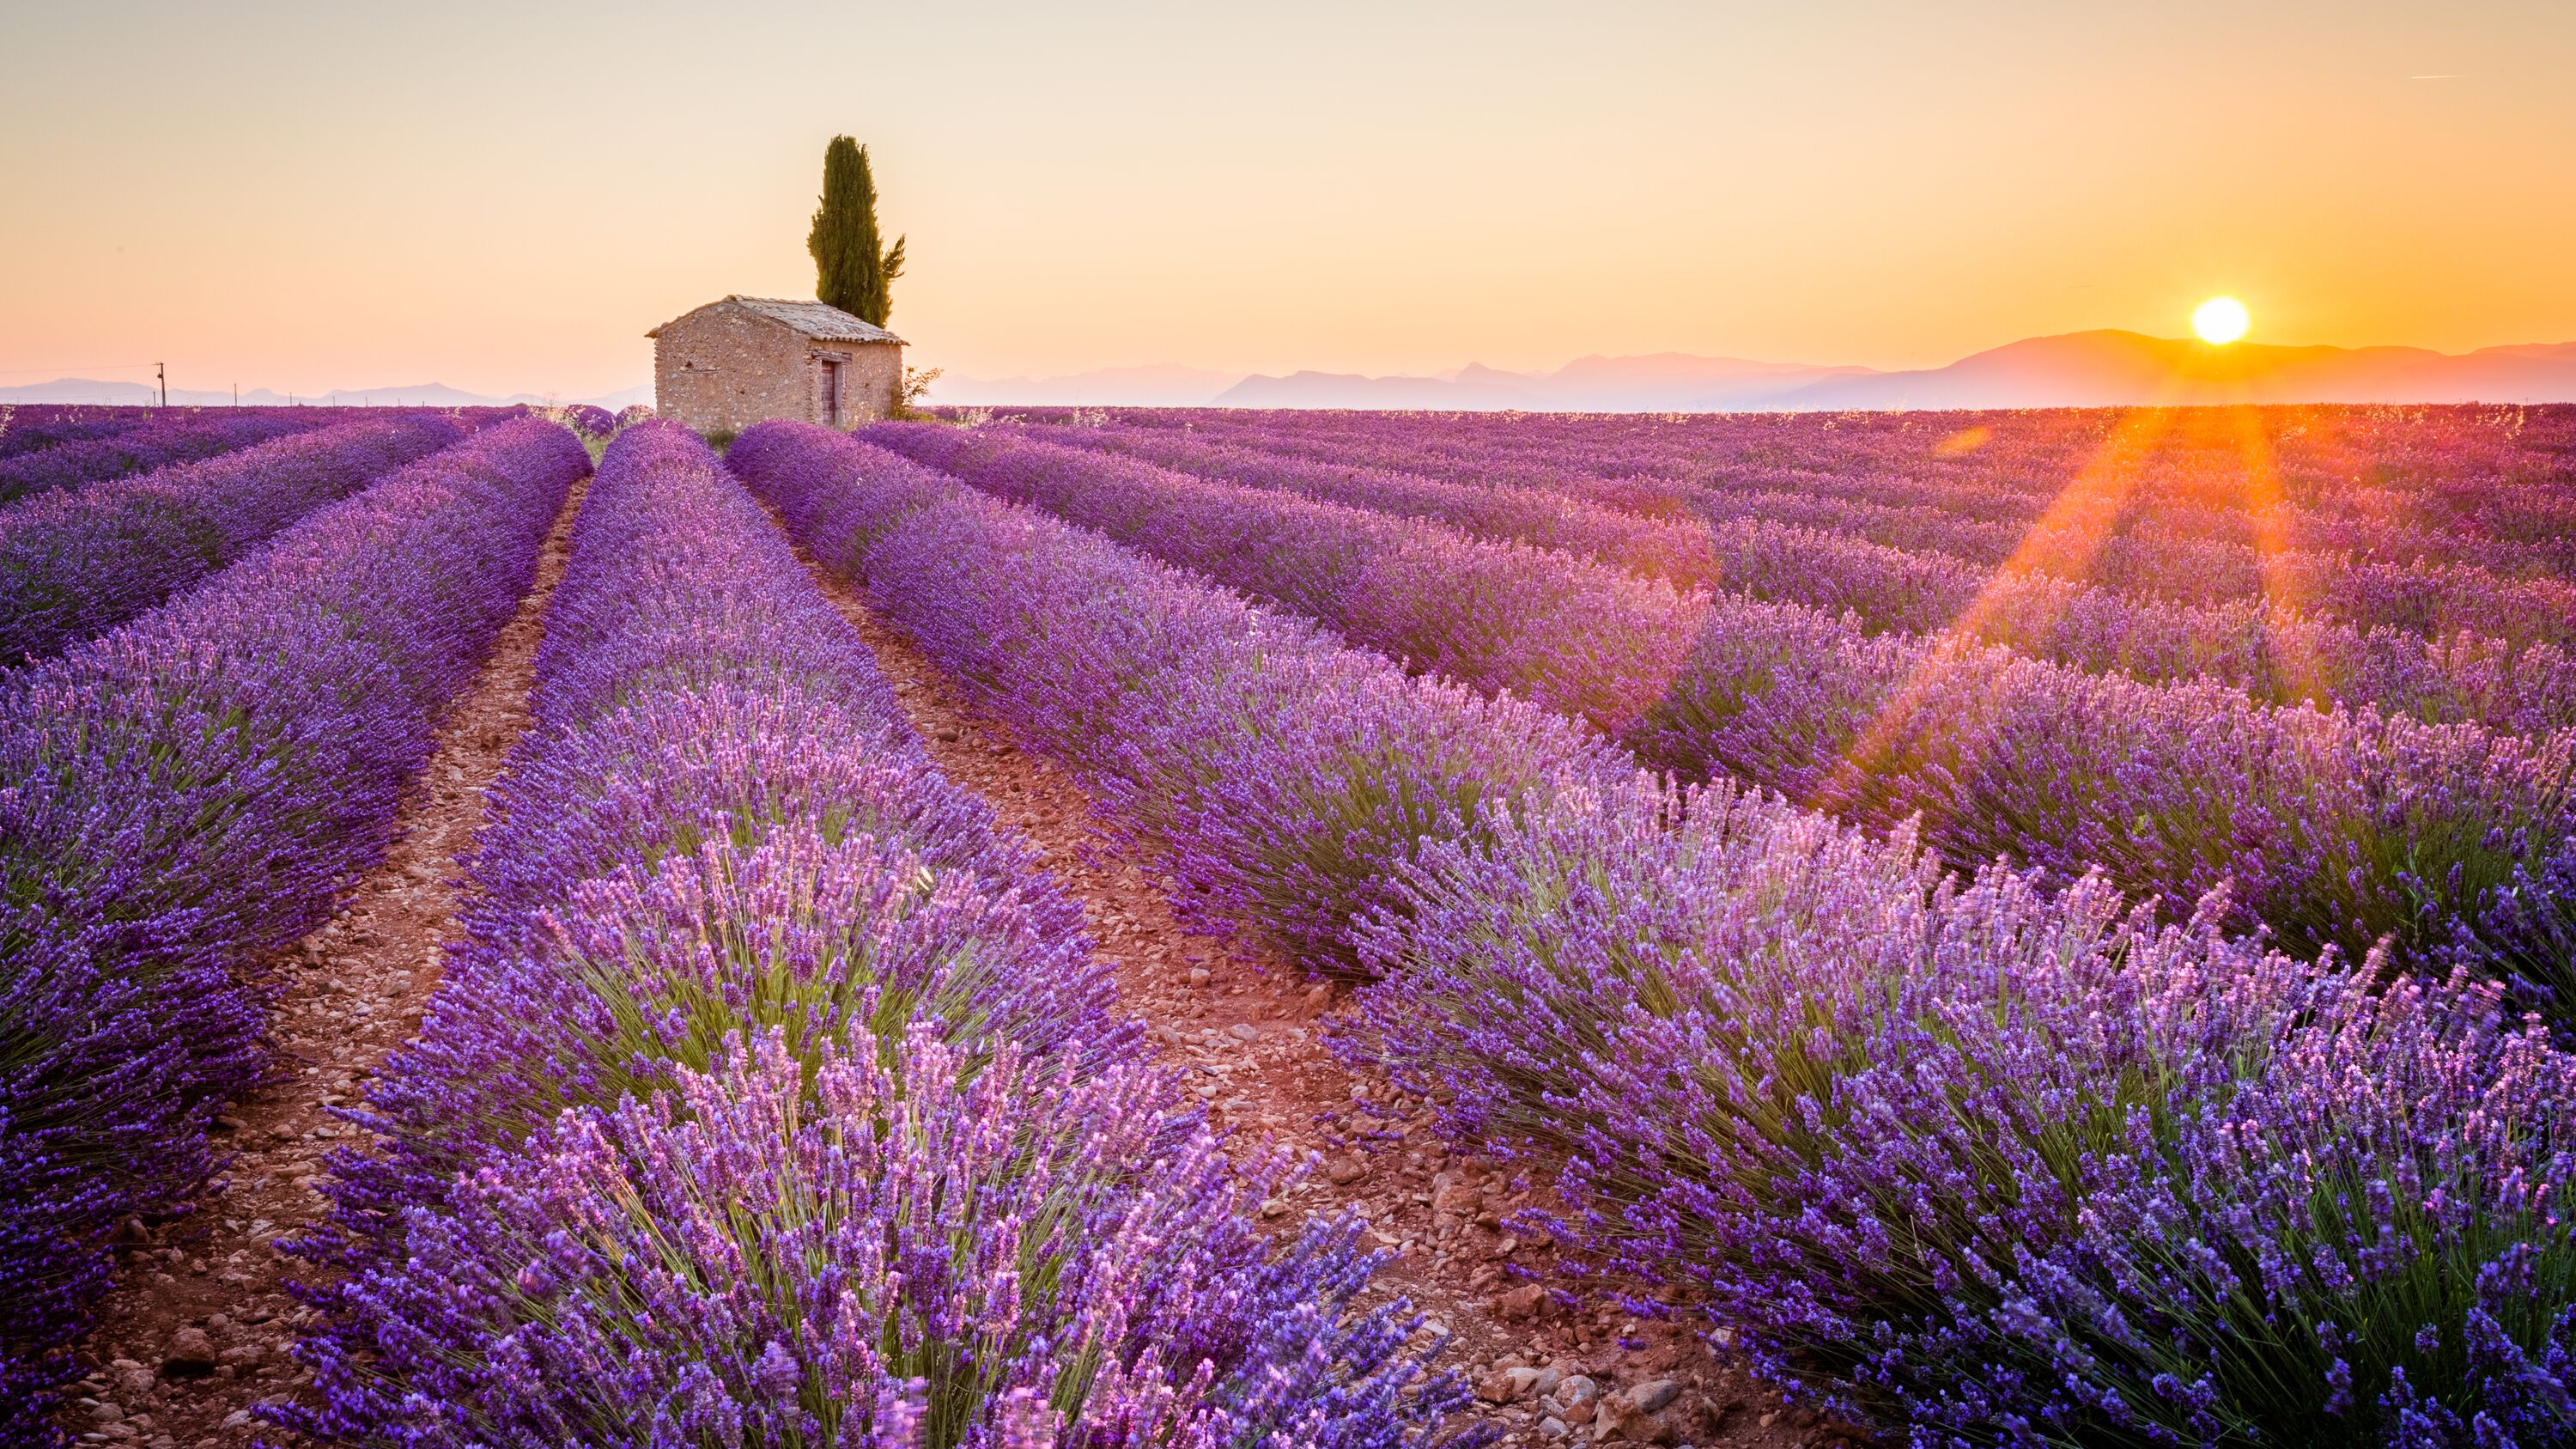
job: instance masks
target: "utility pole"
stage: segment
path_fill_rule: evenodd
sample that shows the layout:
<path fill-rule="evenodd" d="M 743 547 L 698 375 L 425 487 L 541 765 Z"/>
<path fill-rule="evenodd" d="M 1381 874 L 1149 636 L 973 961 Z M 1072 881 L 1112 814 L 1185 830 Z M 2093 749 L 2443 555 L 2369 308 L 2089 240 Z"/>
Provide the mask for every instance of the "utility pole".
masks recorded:
<path fill-rule="evenodd" d="M 240 399 L 238 383 L 237 382 L 232 385 L 234 400 L 234 405 L 237 409 L 240 405 Z"/>
<path fill-rule="evenodd" d="M 166 379 L 166 364 L 156 362 L 155 366 L 159 385 L 159 405 L 165 409 L 168 405 Z"/>

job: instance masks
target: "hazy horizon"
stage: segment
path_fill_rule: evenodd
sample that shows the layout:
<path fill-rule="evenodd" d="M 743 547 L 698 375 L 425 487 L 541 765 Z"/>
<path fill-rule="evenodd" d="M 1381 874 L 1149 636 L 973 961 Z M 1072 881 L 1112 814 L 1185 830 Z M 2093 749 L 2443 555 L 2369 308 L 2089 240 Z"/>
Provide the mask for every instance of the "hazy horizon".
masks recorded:
<path fill-rule="evenodd" d="M 941 405 L 1038 405 L 1520 409 L 1540 411 L 1726 411 L 1860 407 L 1987 408 L 2285 402 L 2576 402 L 2576 342 L 2500 345 L 2457 355 L 2403 346 L 2307 347 L 2250 342 L 2214 348 L 2199 340 L 2099 329 L 2017 341 L 1930 369 L 1894 370 L 1670 353 L 1576 357 L 1557 367 L 1513 371 L 1474 362 L 1429 373 L 1372 375 L 1296 369 L 1274 374 L 1245 374 L 1167 365 L 1112 367 L 1035 377 L 979 378 L 953 373 L 940 376 L 925 400 Z M 613 409 L 654 400 L 651 382 L 587 395 L 550 391 L 479 395 L 430 379 L 411 383 L 339 387 L 300 400 L 328 405 L 595 404 Z M 0 381 L 0 404 L 152 402 L 153 383 L 65 378 L 30 385 Z M 258 385 L 227 390 L 190 388 L 183 382 L 168 389 L 167 402 L 184 405 L 281 405 L 298 397 Z"/>
<path fill-rule="evenodd" d="M 891 322 L 918 364 L 982 379 L 1161 365 L 1228 373 L 1434 374 L 1470 363 L 1534 372 L 1583 356 L 1669 352 L 1888 369 L 1931 368 L 2021 338 L 2110 327 L 2177 337 L 2191 304 L 2216 292 L 2245 298 L 2260 342 L 2475 348 L 2576 338 L 2576 276 L 2554 253 L 2576 224 L 2576 106 L 2576 11 L 2494 2 L 2417 15 L 2400 6 L 2176 6 L 2151 14 L 2008 3 L 1923 15 L 1884 3 L 1776 13 L 1692 6 L 1307 7 L 1283 17 L 1126 3 L 1078 11 L 1007 4 L 872 14 L 796 3 L 712 23 L 678 6 L 452 7 L 421 14 L 273 5 L 240 15 L 158 4 L 13 13 L 0 43 L 1 186 L 41 202 L 0 218 L 0 386 L 76 375 L 140 381 L 130 364 L 167 360 L 175 383 L 316 392 L 387 378 L 432 379 L 478 393 L 606 394 L 650 375 L 645 329 L 722 293 L 810 294 L 803 240 L 826 138 L 846 131 L 871 144 L 887 227 L 912 239 Z"/>

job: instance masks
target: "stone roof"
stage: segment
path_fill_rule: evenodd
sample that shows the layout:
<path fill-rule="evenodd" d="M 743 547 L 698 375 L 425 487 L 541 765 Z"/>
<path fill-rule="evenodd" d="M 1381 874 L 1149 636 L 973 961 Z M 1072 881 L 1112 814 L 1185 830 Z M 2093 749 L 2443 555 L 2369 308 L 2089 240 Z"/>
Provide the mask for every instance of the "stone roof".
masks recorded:
<path fill-rule="evenodd" d="M 729 295 L 713 306 L 733 304 L 785 325 L 807 337 L 819 341 L 903 344 L 903 339 L 852 314 L 817 301 L 750 297 Z M 662 329 L 657 327 L 645 335 L 656 338 Z"/>

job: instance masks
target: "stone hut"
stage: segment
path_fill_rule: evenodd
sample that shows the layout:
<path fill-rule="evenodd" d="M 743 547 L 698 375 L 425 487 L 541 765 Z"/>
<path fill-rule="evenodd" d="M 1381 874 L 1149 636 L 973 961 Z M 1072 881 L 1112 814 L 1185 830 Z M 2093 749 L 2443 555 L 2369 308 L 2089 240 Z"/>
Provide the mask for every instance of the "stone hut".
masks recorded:
<path fill-rule="evenodd" d="M 900 402 L 903 339 L 861 318 L 819 302 L 731 296 L 693 310 L 645 334 L 656 342 L 655 413 L 701 431 L 740 430 L 762 420 L 785 418 L 848 429 L 891 415 Z"/>

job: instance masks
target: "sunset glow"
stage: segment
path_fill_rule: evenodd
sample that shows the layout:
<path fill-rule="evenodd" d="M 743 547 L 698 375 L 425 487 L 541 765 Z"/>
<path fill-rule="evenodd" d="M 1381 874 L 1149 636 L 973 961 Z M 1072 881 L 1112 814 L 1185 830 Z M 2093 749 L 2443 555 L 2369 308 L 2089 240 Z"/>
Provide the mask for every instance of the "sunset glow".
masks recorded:
<path fill-rule="evenodd" d="M 2576 337 L 2576 274 L 2560 255 L 2576 221 L 2568 164 L 2576 91 L 2563 83 L 2576 7 L 2465 5 L 2319 27 L 2300 11 L 2003 5 L 1984 25 L 1875 0 L 1846 14 L 1639 2 L 1592 15 L 1516 0 L 1484 8 L 1048 6 L 980 0 L 955 14 L 784 1 L 731 16 L 716 49 L 669 7 L 354 7 L 311 25 L 296 6 L 219 11 L 148 0 L 128 7 L 18 6 L 0 54 L 0 192 L 41 199 L 0 219 L 0 369 L 12 384 L 73 375 L 139 380 L 165 359 L 173 386 L 302 390 L 427 382 L 585 397 L 648 379 L 646 328 L 725 293 L 801 296 L 813 283 L 804 243 L 822 142 L 847 131 L 872 144 L 887 225 L 913 242 L 892 326 L 955 380 L 1158 364 L 1236 372 L 1421 373 L 1663 353 L 1883 368 L 1932 368 L 2017 339 L 2110 328 L 2172 339 L 2213 291 L 2262 301 L 2260 341 L 2469 349 Z M 645 103 L 637 77 L 686 78 L 687 105 Z"/>

